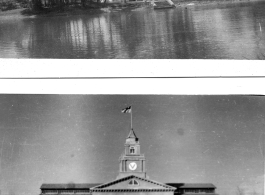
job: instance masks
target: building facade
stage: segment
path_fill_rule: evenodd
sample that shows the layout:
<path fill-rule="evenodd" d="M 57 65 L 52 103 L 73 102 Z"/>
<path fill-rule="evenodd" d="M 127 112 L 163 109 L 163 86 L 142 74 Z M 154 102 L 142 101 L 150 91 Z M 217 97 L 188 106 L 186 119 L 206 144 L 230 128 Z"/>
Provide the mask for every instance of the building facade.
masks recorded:
<path fill-rule="evenodd" d="M 146 162 L 144 154 L 141 154 L 139 140 L 136 135 L 133 129 L 131 129 L 127 138 L 124 145 L 125 149 L 124 152 L 119 159 L 119 172 L 117 178 L 114 180 L 106 183 L 100 184 L 96 183 L 92 184 L 91 183 L 83 184 L 42 184 L 41 189 L 41 195 L 86 195 L 112 195 L 116 194 L 121 195 L 179 195 L 216 195 L 215 192 L 216 187 L 210 183 L 193 183 L 195 184 L 187 183 L 163 183 L 151 180 L 147 175 L 146 170 Z"/>

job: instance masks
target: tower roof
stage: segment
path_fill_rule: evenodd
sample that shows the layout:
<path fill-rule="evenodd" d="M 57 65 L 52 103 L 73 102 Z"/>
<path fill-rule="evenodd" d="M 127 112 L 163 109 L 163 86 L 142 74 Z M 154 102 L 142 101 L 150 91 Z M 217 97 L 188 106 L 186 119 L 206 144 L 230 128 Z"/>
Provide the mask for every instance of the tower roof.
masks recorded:
<path fill-rule="evenodd" d="M 131 129 L 127 138 L 126 139 L 126 140 L 125 144 L 139 144 L 139 141 L 137 140 L 139 140 L 136 135 L 133 129 Z"/>
<path fill-rule="evenodd" d="M 132 130 L 134 129 L 131 129 L 127 138 L 134 138 L 138 139 L 134 131 Z"/>

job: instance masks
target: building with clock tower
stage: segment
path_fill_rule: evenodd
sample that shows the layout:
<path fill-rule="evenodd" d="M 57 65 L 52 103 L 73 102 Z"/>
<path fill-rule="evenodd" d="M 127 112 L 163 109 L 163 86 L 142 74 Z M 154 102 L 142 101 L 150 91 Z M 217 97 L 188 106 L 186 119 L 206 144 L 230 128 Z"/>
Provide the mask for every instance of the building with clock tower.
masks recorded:
<path fill-rule="evenodd" d="M 123 153 L 119 159 L 119 170 L 117 178 L 115 180 L 105 183 L 91 183 L 77 184 L 73 183 L 67 184 L 42 184 L 41 189 L 41 195 L 117 195 L 115 194 L 122 195 L 215 195 L 215 187 L 212 183 L 163 183 L 152 180 L 147 176 L 146 169 L 146 163 L 145 156 L 141 154 L 140 147 L 140 143 L 133 129 L 131 129 L 127 138 L 125 142 L 125 149 Z"/>
<path fill-rule="evenodd" d="M 146 172 L 145 159 L 144 154 L 141 154 L 140 149 L 140 145 L 139 140 L 136 136 L 133 129 L 131 129 L 125 143 L 125 149 L 124 153 L 121 156 L 119 160 L 119 173 L 117 179 L 119 179 L 128 176 L 133 175 L 144 178 L 148 178 L 146 174 Z"/>
<path fill-rule="evenodd" d="M 92 195 L 112 195 L 116 194 L 125 195 L 139 195 L 137 194 L 145 195 L 149 195 L 153 194 L 158 195 L 174 195 L 175 187 L 155 181 L 149 179 L 146 173 L 145 159 L 144 155 L 140 151 L 140 145 L 139 140 L 136 135 L 133 129 L 131 129 L 127 138 L 125 142 L 125 148 L 124 152 L 119 159 L 119 172 L 116 180 L 103 184 L 91 188 Z"/>

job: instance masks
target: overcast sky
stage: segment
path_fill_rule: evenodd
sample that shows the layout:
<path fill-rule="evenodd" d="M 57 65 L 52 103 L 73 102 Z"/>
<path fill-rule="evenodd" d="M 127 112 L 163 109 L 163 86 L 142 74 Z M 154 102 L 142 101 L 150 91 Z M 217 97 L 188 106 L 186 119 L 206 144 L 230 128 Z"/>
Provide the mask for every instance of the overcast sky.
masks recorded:
<path fill-rule="evenodd" d="M 71 95 L 0 95 L 0 188 L 2 195 L 35 195 L 39 193 L 39 188 L 42 183 L 91 183 L 106 182 L 114 180 L 118 174 L 119 163 L 118 159 L 124 150 L 124 143 L 130 129 L 130 114 L 121 113 L 122 109 L 131 105 L 133 109 L 133 127 L 140 140 L 141 152 L 145 154 L 147 173 L 151 179 L 160 182 L 189 182 L 200 183 L 207 182 L 212 183 L 217 187 L 219 194 L 233 194 L 238 186 L 246 186 L 252 182 L 263 180 L 264 169 L 262 155 L 265 120 L 265 101 L 263 96 L 185 96 L 175 95 L 171 96 L 159 95 Z"/>

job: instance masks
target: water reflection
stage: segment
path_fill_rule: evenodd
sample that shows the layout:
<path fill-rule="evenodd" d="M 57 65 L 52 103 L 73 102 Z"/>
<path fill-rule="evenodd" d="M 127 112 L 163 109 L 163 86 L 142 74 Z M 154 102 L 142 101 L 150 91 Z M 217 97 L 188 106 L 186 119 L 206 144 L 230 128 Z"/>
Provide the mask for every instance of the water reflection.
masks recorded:
<path fill-rule="evenodd" d="M 261 3 L 243 4 L 239 6 L 223 6 L 211 7 L 207 6 L 182 8 L 165 10 L 139 9 L 134 11 L 106 13 L 100 14 L 79 16 L 30 18 L 21 20 L 3 20 L 0 24 L 0 57 L 43 58 L 127 58 L 144 58 L 207 59 L 262 59 L 264 53 L 264 33 L 262 34 L 265 24 L 265 13 L 261 10 L 265 9 L 265 5 L 262 1 Z"/>

